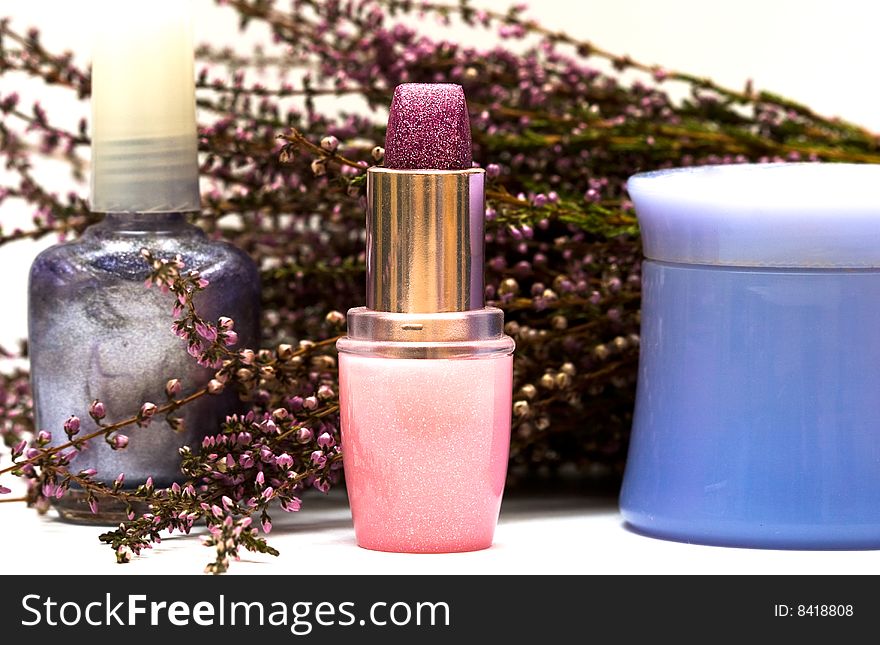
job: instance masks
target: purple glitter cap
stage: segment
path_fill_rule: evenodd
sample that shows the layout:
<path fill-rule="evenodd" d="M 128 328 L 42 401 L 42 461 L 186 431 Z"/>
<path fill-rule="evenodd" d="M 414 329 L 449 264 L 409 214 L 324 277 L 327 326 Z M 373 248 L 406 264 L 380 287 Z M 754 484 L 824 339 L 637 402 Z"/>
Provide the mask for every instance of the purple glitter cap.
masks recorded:
<path fill-rule="evenodd" d="M 393 169 L 422 169 L 455 170 L 472 168 L 471 134 L 466 101 L 463 89 L 459 84 L 433 84 L 408 83 L 399 85 L 395 90 L 390 110 L 385 143 L 385 167 Z"/>

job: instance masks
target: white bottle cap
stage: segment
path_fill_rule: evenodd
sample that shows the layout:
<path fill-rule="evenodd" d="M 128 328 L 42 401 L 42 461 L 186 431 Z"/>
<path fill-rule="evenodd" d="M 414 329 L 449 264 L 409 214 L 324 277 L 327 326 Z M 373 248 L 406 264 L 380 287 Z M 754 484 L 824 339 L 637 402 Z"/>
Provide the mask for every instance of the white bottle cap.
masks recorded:
<path fill-rule="evenodd" d="M 94 41 L 92 76 L 92 150 L 91 205 L 94 212 L 183 212 L 200 210 L 191 8 L 190 2 L 178 0 L 109 0 L 100 3 Z"/>

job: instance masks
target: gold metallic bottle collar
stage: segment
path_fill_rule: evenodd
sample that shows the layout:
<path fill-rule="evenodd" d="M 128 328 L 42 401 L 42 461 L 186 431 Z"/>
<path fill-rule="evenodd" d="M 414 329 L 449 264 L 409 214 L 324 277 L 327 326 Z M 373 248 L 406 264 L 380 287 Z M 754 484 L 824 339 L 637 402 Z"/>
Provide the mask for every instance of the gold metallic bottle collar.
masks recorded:
<path fill-rule="evenodd" d="M 485 206 L 484 185 L 485 172 L 481 169 L 451 170 L 397 170 L 382 168 L 370 168 L 367 178 L 367 308 L 374 311 L 405 313 L 431 313 L 460 312 L 482 309 L 484 305 L 483 255 Z"/>

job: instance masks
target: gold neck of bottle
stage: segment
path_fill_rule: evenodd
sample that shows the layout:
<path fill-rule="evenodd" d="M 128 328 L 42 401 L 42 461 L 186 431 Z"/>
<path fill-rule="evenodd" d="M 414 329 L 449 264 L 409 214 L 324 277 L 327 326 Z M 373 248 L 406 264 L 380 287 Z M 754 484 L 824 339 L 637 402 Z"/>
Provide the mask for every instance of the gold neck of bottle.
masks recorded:
<path fill-rule="evenodd" d="M 367 308 L 376 311 L 404 313 L 435 313 L 468 311 L 484 308 L 484 264 L 485 172 L 481 169 L 453 170 L 401 170 L 370 168 L 367 179 Z"/>

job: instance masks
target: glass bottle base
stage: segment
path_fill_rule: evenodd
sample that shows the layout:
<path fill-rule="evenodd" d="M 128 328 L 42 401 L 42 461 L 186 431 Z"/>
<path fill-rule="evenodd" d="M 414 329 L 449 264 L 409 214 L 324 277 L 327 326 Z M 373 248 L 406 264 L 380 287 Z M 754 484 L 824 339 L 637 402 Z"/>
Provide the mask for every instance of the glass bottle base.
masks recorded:
<path fill-rule="evenodd" d="M 93 514 L 90 508 L 86 492 L 77 490 L 69 490 L 61 499 L 53 501 L 52 506 L 58 513 L 60 519 L 71 523 L 112 526 L 129 519 L 126 504 L 113 498 L 97 496 L 98 512 Z M 131 505 L 134 512 L 139 515 L 149 510 L 149 504 L 138 502 Z"/>
<path fill-rule="evenodd" d="M 424 542 L 416 540 L 406 541 L 401 541 L 385 536 L 378 539 L 357 537 L 357 543 L 360 548 L 374 551 L 398 553 L 427 554 L 458 553 L 480 551 L 492 547 L 493 543 L 491 534 L 488 539 L 484 538 L 456 543 L 452 543 L 444 540 L 433 542 L 430 537 Z"/>
<path fill-rule="evenodd" d="M 659 516 L 651 512 L 630 508 L 625 501 L 620 510 L 628 530 L 647 537 L 692 544 L 740 548 L 784 550 L 875 550 L 880 548 L 880 524 L 875 522 L 860 524 L 804 524 L 779 522 L 772 523 L 761 520 L 724 521 L 717 518 L 694 517 L 678 518 Z"/>

